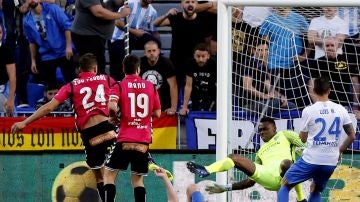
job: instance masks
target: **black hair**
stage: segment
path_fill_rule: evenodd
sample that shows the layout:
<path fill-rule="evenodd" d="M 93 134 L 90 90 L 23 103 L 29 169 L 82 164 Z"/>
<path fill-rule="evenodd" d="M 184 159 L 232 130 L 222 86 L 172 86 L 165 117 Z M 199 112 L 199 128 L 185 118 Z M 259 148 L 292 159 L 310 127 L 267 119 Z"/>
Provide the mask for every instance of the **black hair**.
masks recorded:
<path fill-rule="evenodd" d="M 330 87 L 330 82 L 328 77 L 319 77 L 314 80 L 314 86 L 313 90 L 316 94 L 321 96 L 322 95 L 326 94 L 329 91 Z"/>
<path fill-rule="evenodd" d="M 91 53 L 87 53 L 83 55 L 79 58 L 79 62 L 80 68 L 83 72 L 88 72 L 94 69 L 94 68 L 97 64 L 97 60 L 95 55 Z"/>
<path fill-rule="evenodd" d="M 262 123 L 266 122 L 270 123 L 274 125 L 276 125 L 274 119 L 270 117 L 263 117 L 262 119 L 261 117 L 260 123 Z"/>
<path fill-rule="evenodd" d="M 123 67 L 124 73 L 128 75 L 135 74 L 137 70 L 140 66 L 140 60 L 137 56 L 133 55 L 129 55 L 125 57 L 123 61 Z"/>
<path fill-rule="evenodd" d="M 53 90 L 59 90 L 60 89 L 60 85 L 56 83 L 51 83 L 53 84 L 46 85 L 45 90 L 45 92 Z"/>
<path fill-rule="evenodd" d="M 204 43 L 199 43 L 195 46 L 194 51 L 194 52 L 198 50 L 201 51 L 207 51 L 209 54 L 210 52 L 208 45 L 207 45 Z"/>

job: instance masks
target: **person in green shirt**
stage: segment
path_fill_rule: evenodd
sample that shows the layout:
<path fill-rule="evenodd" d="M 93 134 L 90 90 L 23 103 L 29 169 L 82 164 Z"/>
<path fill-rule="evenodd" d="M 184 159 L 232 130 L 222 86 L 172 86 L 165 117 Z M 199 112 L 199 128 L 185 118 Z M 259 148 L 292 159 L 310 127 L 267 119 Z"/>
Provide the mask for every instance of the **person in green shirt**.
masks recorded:
<path fill-rule="evenodd" d="M 266 189 L 272 191 L 277 191 L 281 186 L 281 181 L 283 176 L 295 159 L 295 147 L 304 147 L 304 144 L 299 137 L 298 134 L 292 131 L 285 130 L 277 132 L 277 131 L 274 119 L 268 117 L 264 117 L 260 121 L 258 130 L 261 138 L 265 142 L 256 153 L 255 162 L 245 157 L 238 154 L 231 154 L 226 158 L 216 162 L 208 166 L 204 166 L 193 162 L 188 162 L 187 167 L 191 172 L 196 174 L 201 177 L 205 177 L 213 173 L 226 171 L 231 169 L 234 167 L 245 173 L 249 178 L 226 186 L 215 184 L 206 188 L 211 193 L 220 193 L 226 191 L 245 189 L 251 187 L 256 183 L 258 183 Z M 298 201 L 306 201 L 300 183 L 299 186 L 295 187 Z"/>

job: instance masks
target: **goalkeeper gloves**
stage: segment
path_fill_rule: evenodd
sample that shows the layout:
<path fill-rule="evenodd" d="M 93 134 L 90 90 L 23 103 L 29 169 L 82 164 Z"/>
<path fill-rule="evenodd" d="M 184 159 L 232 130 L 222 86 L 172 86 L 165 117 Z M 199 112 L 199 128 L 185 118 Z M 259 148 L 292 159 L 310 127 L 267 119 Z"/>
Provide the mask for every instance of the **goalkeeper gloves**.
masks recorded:
<path fill-rule="evenodd" d="M 205 190 L 207 191 L 211 194 L 221 193 L 226 191 L 230 191 L 232 190 L 232 186 L 231 184 L 224 186 L 225 185 L 220 185 L 215 183 L 214 185 L 210 186 L 206 186 Z"/>
<path fill-rule="evenodd" d="M 150 171 L 153 171 L 160 168 L 159 166 L 154 163 L 149 163 L 148 168 Z M 165 169 L 164 169 L 166 173 L 168 178 L 169 178 L 170 181 L 173 181 L 173 177 L 174 178 L 171 172 Z"/>

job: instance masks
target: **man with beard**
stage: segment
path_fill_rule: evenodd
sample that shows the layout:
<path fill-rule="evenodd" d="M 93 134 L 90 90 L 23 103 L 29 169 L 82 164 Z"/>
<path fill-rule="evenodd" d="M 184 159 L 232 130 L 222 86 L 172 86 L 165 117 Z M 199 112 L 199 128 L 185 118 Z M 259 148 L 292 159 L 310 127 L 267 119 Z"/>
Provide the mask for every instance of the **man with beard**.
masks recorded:
<path fill-rule="evenodd" d="M 144 54 L 145 56 L 141 58 L 141 70 L 140 74 L 143 79 L 150 81 L 155 85 L 159 93 L 161 103 L 162 111 L 165 111 L 169 115 L 174 115 L 177 109 L 178 90 L 177 85 L 174 67 L 172 63 L 169 59 L 164 57 L 160 55 L 160 50 L 157 43 L 154 41 L 150 41 L 145 44 L 144 49 Z M 171 98 L 169 101 L 169 97 Z"/>
<path fill-rule="evenodd" d="M 192 103 L 192 111 L 216 111 L 216 76 L 216 62 L 210 58 L 210 52 L 208 48 L 205 43 L 199 43 L 195 48 L 193 59 L 189 60 L 186 66 L 188 68 L 186 72 L 186 82 L 184 92 L 184 96 L 183 105 L 180 111 L 180 115 L 185 115 L 189 112 L 188 107 L 189 101 L 191 97 Z"/>
<path fill-rule="evenodd" d="M 134 49 L 143 49 L 146 42 L 150 40 L 158 40 L 159 36 L 156 27 L 152 24 L 157 17 L 157 12 L 151 4 L 153 0 L 129 0 L 128 5 L 131 11 L 130 15 L 128 19 L 129 29 L 129 46 L 130 51 Z M 115 22 L 116 27 L 115 28 L 109 45 L 110 61 L 110 74 L 113 78 L 117 80 L 121 80 L 124 76 L 122 69 L 122 62 L 125 55 L 125 28 L 126 22 L 122 19 L 117 19 Z M 122 6 L 119 10 L 120 13 L 122 11 L 123 7 Z"/>
<path fill-rule="evenodd" d="M 330 100 L 347 107 L 348 110 L 352 108 L 356 111 L 358 106 L 359 100 L 358 96 L 359 94 L 359 69 L 354 61 L 349 61 L 345 55 L 341 55 L 337 53 L 338 47 L 339 42 L 337 37 L 328 37 L 324 39 L 323 48 L 325 52 L 325 56 L 319 58 L 312 63 L 310 67 L 311 78 L 309 82 L 309 93 L 311 98 L 313 102 L 317 101 L 317 96 L 315 95 L 313 90 L 314 86 L 314 80 L 320 76 L 330 78 L 331 91 L 329 95 Z M 355 105 L 351 106 L 351 98 Z"/>
<path fill-rule="evenodd" d="M 41 81 L 48 85 L 53 85 L 56 80 L 56 68 L 60 67 L 66 82 L 69 82 L 75 78 L 75 66 L 72 60 L 73 52 L 71 42 L 71 37 L 70 30 L 71 22 L 62 9 L 57 4 L 40 3 L 40 0 L 27 0 L 30 10 L 24 18 L 24 31 L 29 43 L 31 59 L 31 71 L 35 74 L 40 74 Z M 37 64 L 37 53 L 39 53 L 40 60 Z"/>
<path fill-rule="evenodd" d="M 79 0 L 75 2 L 76 12 L 75 18 L 71 30 L 71 35 L 75 46 L 80 56 L 81 56 L 87 53 L 93 53 L 96 57 L 98 61 L 98 73 L 101 74 L 105 73 L 105 48 L 106 40 L 111 39 L 111 36 L 114 29 L 114 20 L 122 18 L 128 16 L 131 10 L 127 6 L 119 12 L 113 12 L 104 7 L 104 4 L 102 0 Z"/>
<path fill-rule="evenodd" d="M 172 42 L 170 56 L 171 60 L 175 66 L 176 70 L 177 81 L 180 88 L 184 82 L 185 76 L 185 61 L 190 58 L 191 58 L 196 44 L 208 41 L 211 39 L 211 26 L 209 25 L 207 15 L 203 12 L 196 13 L 198 6 L 198 0 L 181 0 L 181 6 L 184 10 L 182 12 L 178 12 L 175 8 L 170 9 L 167 14 L 159 17 L 154 21 L 154 26 L 171 26 L 172 36 Z M 213 7 L 212 3 L 203 5 L 208 7 L 209 9 Z"/>

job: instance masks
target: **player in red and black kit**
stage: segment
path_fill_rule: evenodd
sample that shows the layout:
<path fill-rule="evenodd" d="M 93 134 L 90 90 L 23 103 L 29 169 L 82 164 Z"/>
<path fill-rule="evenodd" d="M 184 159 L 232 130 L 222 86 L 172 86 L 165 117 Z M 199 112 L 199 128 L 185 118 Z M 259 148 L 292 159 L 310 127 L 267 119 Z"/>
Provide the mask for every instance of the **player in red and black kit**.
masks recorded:
<path fill-rule="evenodd" d="M 111 84 L 115 83 L 114 80 L 106 75 L 97 75 L 97 62 L 96 58 L 93 54 L 89 53 L 84 55 L 79 59 L 80 67 L 79 77 L 75 79 L 71 82 L 63 86 L 51 101 L 39 108 L 36 112 L 26 119 L 24 121 L 15 123 L 11 128 L 11 132 L 15 133 L 22 129 L 34 121 L 46 115 L 57 108 L 62 103 L 69 98 L 72 100 L 76 116 L 76 124 L 79 131 L 80 131 L 82 140 L 85 147 L 86 161 L 93 171 L 96 177 L 98 192 L 104 202 L 103 176 L 104 164 L 108 152 L 108 148 L 115 143 L 116 138 L 116 134 L 114 130 L 114 126 L 109 122 L 109 112 L 107 106 Z"/>
<path fill-rule="evenodd" d="M 115 180 L 119 170 L 127 170 L 128 165 L 131 164 L 131 181 L 133 186 L 135 202 L 146 202 L 146 192 L 143 181 L 143 176 L 148 173 L 148 148 L 151 141 L 151 136 L 152 132 L 151 123 L 152 116 L 160 117 L 161 113 L 161 107 L 158 93 L 155 87 L 151 82 L 144 80 L 139 76 L 140 70 L 140 60 L 136 56 L 130 55 L 123 60 L 123 70 L 126 76 L 122 81 L 112 86 L 108 108 L 109 107 L 110 116 L 114 117 L 119 109 L 121 113 L 120 120 L 120 128 L 116 145 L 105 165 L 104 178 L 104 185 L 106 202 L 110 201 L 113 202 L 116 194 Z"/>

